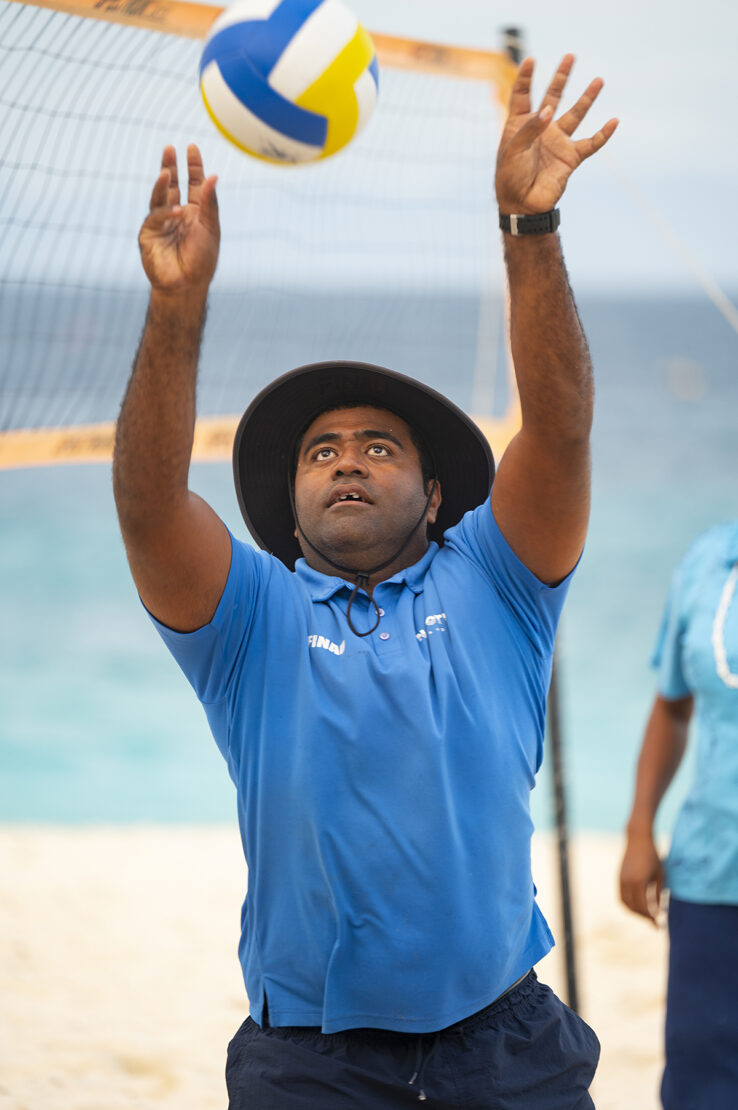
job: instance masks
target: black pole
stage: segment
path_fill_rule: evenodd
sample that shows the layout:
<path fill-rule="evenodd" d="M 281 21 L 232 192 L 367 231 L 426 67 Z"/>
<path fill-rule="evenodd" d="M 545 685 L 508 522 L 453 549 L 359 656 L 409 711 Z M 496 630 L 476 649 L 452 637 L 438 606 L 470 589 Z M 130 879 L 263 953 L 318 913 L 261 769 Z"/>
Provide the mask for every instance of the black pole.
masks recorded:
<path fill-rule="evenodd" d="M 578 1012 L 579 1006 L 576 967 L 576 952 L 570 880 L 565 774 L 563 754 L 557 658 L 555 653 L 553 663 L 547 710 L 547 719 L 552 765 L 552 774 L 559 870 L 561 910 L 565 950 L 567 993 L 567 1003 L 571 1009 Z"/>
<path fill-rule="evenodd" d="M 523 58 L 523 36 L 521 30 L 516 27 L 507 27 L 503 29 L 503 48 L 505 52 L 516 65 L 519 65 Z"/>

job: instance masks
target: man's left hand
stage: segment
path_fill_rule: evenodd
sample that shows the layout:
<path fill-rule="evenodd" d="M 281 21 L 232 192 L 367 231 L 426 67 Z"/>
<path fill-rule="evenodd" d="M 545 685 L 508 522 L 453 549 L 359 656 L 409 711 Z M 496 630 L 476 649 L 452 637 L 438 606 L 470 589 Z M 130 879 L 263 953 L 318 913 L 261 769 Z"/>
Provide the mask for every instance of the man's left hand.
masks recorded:
<path fill-rule="evenodd" d="M 531 110 L 531 88 L 534 66 L 533 58 L 527 58 L 521 63 L 512 92 L 508 116 L 499 145 L 496 173 L 496 190 L 500 212 L 507 214 L 532 214 L 549 211 L 555 207 L 563 193 L 570 175 L 582 162 L 604 146 L 616 129 L 619 120 L 612 118 L 592 137 L 574 140 L 572 136 L 587 114 L 603 86 L 601 78 L 595 78 L 574 105 L 558 119 L 554 117 L 574 62 L 574 56 L 568 53 L 562 60 L 548 88 L 538 111 Z"/>

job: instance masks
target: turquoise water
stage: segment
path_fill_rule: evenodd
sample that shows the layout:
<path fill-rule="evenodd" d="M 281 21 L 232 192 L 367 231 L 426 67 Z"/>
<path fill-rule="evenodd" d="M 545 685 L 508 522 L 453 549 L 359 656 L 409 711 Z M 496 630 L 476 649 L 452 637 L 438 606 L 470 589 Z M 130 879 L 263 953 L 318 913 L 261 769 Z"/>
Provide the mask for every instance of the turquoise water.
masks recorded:
<path fill-rule="evenodd" d="M 107 466 L 14 471 L 0 474 L 0 819 L 75 822 L 149 820 L 207 822 L 234 818 L 234 792 L 193 694 L 150 626 L 130 581 L 115 518 Z M 576 828 L 619 830 L 627 812 L 634 761 L 654 687 L 648 661 L 670 572 L 695 533 L 715 521 L 738 515 L 738 433 L 738 339 L 712 307 L 699 301 L 583 302 L 582 313 L 594 353 L 597 373 L 597 413 L 594 434 L 594 499 L 590 538 L 564 613 L 559 640 L 562 703 L 571 824 Z M 244 536 L 227 464 L 194 466 L 192 482 L 238 534 Z M 533 798 L 538 824 L 551 823 L 550 785 L 545 766 Z M 684 774 L 664 808 L 662 825 L 666 828 L 687 780 Z"/>

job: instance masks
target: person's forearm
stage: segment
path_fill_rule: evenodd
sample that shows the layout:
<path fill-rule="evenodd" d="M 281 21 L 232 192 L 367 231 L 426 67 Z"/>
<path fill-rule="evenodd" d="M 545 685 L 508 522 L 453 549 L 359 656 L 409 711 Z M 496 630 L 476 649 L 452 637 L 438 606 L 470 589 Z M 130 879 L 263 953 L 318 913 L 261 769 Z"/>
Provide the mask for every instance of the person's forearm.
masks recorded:
<path fill-rule="evenodd" d="M 637 769 L 634 801 L 627 826 L 628 837 L 651 836 L 655 817 L 662 799 L 674 777 L 683 757 L 687 745 L 689 722 L 693 705 L 691 697 L 672 702 L 659 697 L 655 702 L 645 732 Z"/>
<path fill-rule="evenodd" d="M 131 528 L 160 516 L 186 495 L 196 413 L 195 397 L 197 369 L 208 294 L 206 288 L 175 295 L 152 292 L 142 338 L 117 424 L 113 468 L 114 492 L 119 515 Z"/>
<path fill-rule="evenodd" d="M 504 245 L 510 295 L 510 336 L 524 428 L 542 438 L 549 438 L 560 447 L 565 443 L 586 444 L 591 430 L 593 406 L 593 384 L 590 354 L 568 279 L 558 234 L 513 237 L 505 234 Z"/>

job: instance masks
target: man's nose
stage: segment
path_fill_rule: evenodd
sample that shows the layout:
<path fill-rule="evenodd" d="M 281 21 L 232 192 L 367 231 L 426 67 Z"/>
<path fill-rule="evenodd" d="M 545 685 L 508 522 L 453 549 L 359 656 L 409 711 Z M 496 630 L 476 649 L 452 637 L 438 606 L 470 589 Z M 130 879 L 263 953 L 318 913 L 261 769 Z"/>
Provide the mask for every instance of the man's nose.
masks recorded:
<path fill-rule="evenodd" d="M 339 476 L 350 474 L 358 474 L 367 475 L 367 469 L 366 461 L 362 450 L 358 447 L 346 447 L 336 459 L 334 466 L 334 475 Z"/>

